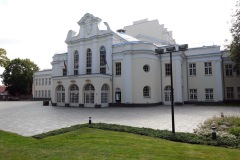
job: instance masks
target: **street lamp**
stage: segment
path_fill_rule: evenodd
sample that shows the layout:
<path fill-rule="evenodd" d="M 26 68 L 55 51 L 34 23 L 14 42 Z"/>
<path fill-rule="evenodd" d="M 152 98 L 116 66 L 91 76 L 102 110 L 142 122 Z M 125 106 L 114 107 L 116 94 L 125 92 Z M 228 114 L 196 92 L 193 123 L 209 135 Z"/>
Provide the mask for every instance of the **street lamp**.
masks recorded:
<path fill-rule="evenodd" d="M 170 73 L 171 81 L 171 106 L 172 122 L 172 133 L 175 134 L 175 128 L 174 113 L 174 101 L 173 86 L 173 79 L 172 72 L 173 74 L 172 65 L 172 52 L 183 51 L 187 50 L 188 48 L 188 44 L 178 45 L 178 50 L 176 50 L 176 46 L 174 46 L 174 45 L 163 48 L 160 47 L 160 48 L 155 49 L 155 52 L 158 54 L 163 54 L 170 53 L 170 61 L 171 75 Z"/>

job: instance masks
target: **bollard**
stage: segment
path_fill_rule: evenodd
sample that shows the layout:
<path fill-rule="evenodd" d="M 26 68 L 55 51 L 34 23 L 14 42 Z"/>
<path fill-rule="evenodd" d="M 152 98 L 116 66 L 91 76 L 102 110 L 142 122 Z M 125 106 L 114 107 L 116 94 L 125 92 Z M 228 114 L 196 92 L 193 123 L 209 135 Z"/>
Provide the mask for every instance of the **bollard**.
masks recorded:
<path fill-rule="evenodd" d="M 91 121 L 91 117 L 89 117 L 89 124 L 93 123 Z"/>
<path fill-rule="evenodd" d="M 216 124 L 214 122 L 211 127 L 212 129 L 212 140 L 216 140 Z"/>

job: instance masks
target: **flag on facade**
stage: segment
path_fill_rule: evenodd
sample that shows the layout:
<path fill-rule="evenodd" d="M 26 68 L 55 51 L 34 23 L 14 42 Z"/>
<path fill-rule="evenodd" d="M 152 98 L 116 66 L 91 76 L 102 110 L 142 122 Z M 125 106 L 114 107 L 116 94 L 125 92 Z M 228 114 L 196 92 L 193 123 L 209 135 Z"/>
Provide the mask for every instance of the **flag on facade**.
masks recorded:
<path fill-rule="evenodd" d="M 64 62 L 64 66 L 66 70 L 67 69 L 67 65 L 65 60 Z"/>
<path fill-rule="evenodd" d="M 104 58 L 104 63 L 107 67 L 108 71 L 109 69 L 106 59 L 106 55 Z"/>

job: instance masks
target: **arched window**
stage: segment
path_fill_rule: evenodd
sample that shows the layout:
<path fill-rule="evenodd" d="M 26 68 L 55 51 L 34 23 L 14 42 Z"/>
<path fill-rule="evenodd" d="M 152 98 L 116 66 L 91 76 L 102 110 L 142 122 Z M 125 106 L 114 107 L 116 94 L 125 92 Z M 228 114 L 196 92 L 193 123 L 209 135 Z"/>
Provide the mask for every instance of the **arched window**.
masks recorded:
<path fill-rule="evenodd" d="M 104 84 L 101 89 L 101 103 L 108 103 L 108 100 L 109 88 L 107 84 Z"/>
<path fill-rule="evenodd" d="M 70 89 L 69 95 L 70 93 L 70 103 L 78 103 L 79 99 L 79 88 L 76 84 L 72 84 L 74 85 L 71 85 L 69 91 Z"/>
<path fill-rule="evenodd" d="M 165 94 L 165 98 L 164 96 L 166 102 L 167 102 L 171 101 L 171 97 L 172 99 L 171 94 L 171 86 L 166 86 L 164 89 Z"/>
<path fill-rule="evenodd" d="M 149 86 L 145 86 L 143 89 L 143 96 L 146 97 L 150 97 L 150 87 Z"/>
<path fill-rule="evenodd" d="M 74 75 L 78 75 L 78 68 L 79 56 L 78 51 L 75 51 L 74 54 Z"/>
<path fill-rule="evenodd" d="M 91 74 L 92 70 L 91 68 L 92 66 L 92 54 L 91 49 L 87 49 L 86 58 L 86 74 Z"/>
<path fill-rule="evenodd" d="M 57 103 L 64 103 L 65 101 L 65 89 L 63 85 L 59 85 L 59 87 L 58 85 L 56 89 L 57 99 Z"/>
<path fill-rule="evenodd" d="M 100 49 L 100 73 L 102 74 L 106 74 L 106 64 L 107 66 L 106 57 L 106 50 L 104 46 L 103 45 Z"/>
<path fill-rule="evenodd" d="M 84 103 L 87 104 L 93 104 L 94 102 L 94 97 L 95 89 L 93 85 L 91 84 L 87 84 L 84 88 Z"/>

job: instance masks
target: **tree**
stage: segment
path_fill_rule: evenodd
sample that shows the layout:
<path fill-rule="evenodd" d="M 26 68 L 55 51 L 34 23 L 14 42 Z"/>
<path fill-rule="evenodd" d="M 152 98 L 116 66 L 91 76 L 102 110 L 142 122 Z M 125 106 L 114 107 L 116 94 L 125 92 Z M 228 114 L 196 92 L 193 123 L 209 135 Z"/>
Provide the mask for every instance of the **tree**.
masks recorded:
<path fill-rule="evenodd" d="M 34 72 L 39 70 L 38 66 L 33 62 L 28 59 L 21 59 L 17 58 L 10 61 L 5 68 L 5 69 L 2 75 L 3 80 L 3 84 L 6 86 L 6 90 L 12 95 L 14 96 L 25 95 L 30 95 L 32 91 L 33 75 Z"/>
<path fill-rule="evenodd" d="M 230 45 L 229 45 L 231 56 L 231 58 L 235 63 L 236 64 L 235 67 L 240 67 L 240 1 L 237 1 L 236 8 L 237 8 L 235 12 L 236 12 L 233 16 L 233 23 L 231 28 L 230 31 L 232 35 L 233 40 L 232 41 Z"/>
<path fill-rule="evenodd" d="M 5 49 L 1 48 L 0 49 L 0 65 L 1 67 L 5 67 L 9 61 L 9 60 L 6 55 L 7 53 Z"/>

